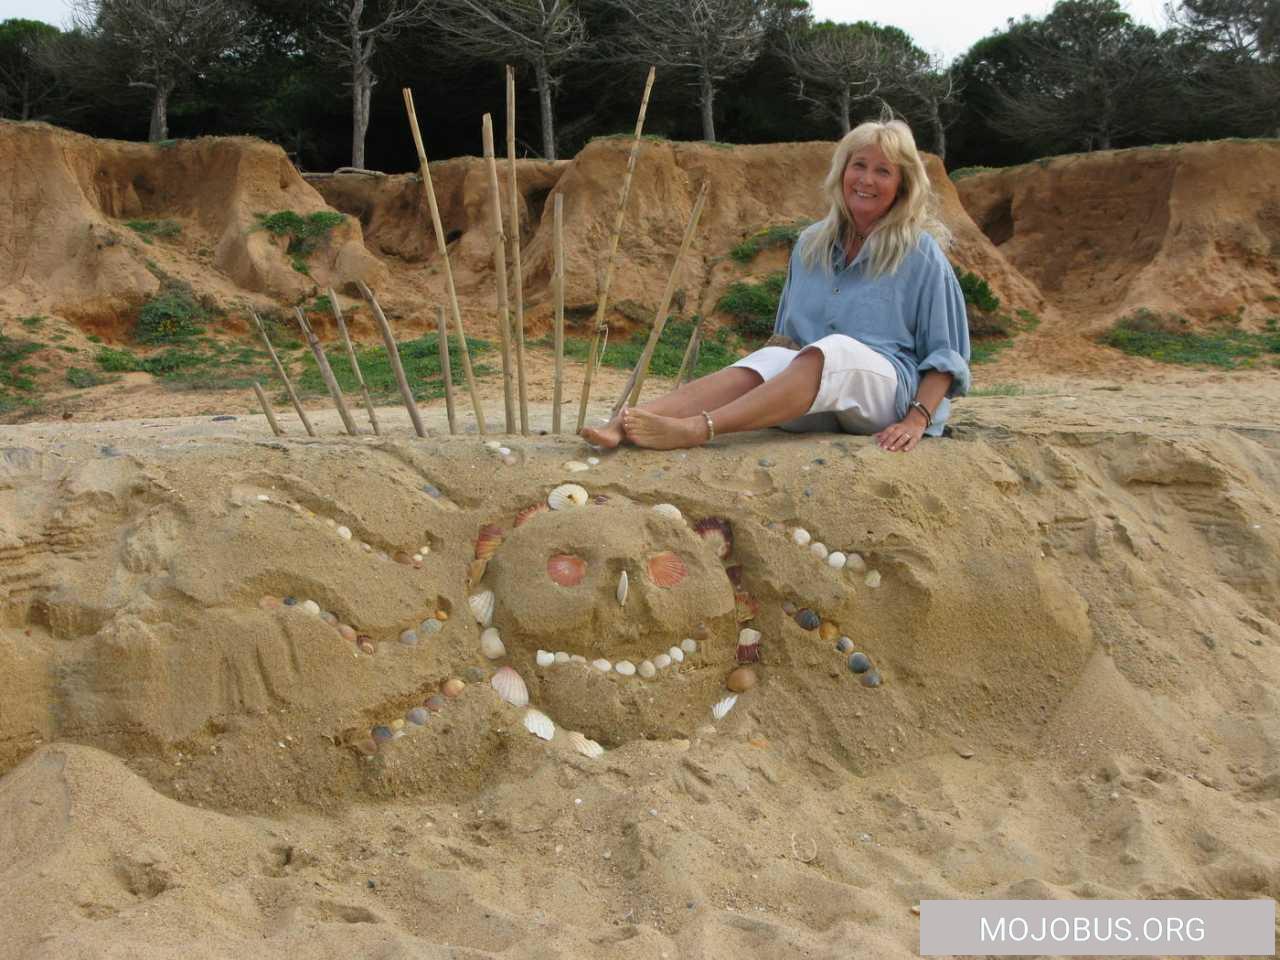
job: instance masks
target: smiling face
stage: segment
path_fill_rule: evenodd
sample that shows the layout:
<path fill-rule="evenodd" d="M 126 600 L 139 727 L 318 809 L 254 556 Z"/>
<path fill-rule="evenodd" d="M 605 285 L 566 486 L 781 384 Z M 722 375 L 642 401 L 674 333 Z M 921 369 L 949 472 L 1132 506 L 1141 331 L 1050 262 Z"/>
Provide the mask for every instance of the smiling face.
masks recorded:
<path fill-rule="evenodd" d="M 843 195 L 845 205 L 859 231 L 864 234 L 889 211 L 897 198 L 902 182 L 902 174 L 899 166 L 889 161 L 879 146 L 873 143 L 851 154 L 846 164 L 843 177 Z"/>

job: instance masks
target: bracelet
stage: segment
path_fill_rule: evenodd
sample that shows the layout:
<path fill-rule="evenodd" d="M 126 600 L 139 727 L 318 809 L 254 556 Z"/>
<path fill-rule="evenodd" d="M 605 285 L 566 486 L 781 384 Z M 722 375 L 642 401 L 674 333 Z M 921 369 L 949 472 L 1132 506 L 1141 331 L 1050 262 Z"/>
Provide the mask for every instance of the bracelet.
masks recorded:
<path fill-rule="evenodd" d="M 933 418 L 927 408 L 919 401 L 912 399 L 909 404 L 909 408 L 919 411 L 926 418 L 926 429 L 932 426 Z"/>
<path fill-rule="evenodd" d="M 715 438 L 715 428 L 712 418 L 708 412 L 704 410 L 701 413 L 706 423 L 708 432 L 707 441 L 709 442 Z"/>

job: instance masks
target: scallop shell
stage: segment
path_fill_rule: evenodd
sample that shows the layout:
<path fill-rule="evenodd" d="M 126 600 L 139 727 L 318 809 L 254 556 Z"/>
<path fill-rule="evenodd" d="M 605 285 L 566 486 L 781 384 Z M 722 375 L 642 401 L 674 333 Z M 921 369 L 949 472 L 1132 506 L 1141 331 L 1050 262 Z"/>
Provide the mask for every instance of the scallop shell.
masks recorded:
<path fill-rule="evenodd" d="M 492 590 L 484 590 L 468 598 L 468 604 L 478 624 L 486 627 L 491 624 L 495 606 L 495 598 Z"/>
<path fill-rule="evenodd" d="M 753 620 L 759 611 L 759 604 L 751 595 L 740 590 L 735 595 L 735 614 L 737 622 L 741 623 Z"/>
<path fill-rule="evenodd" d="M 694 524 L 693 530 L 712 546 L 718 558 L 722 560 L 727 558 L 732 550 L 733 538 L 732 529 L 728 520 L 717 517 L 711 517 L 700 520 Z"/>
<path fill-rule="evenodd" d="M 881 574 L 876 570 L 872 570 L 867 573 L 864 583 L 870 588 L 875 589 L 881 585 Z"/>
<path fill-rule="evenodd" d="M 514 524 L 517 528 L 527 522 L 540 513 L 549 511 L 549 508 L 545 502 L 540 502 L 524 508 L 518 512 L 515 518 Z"/>
<path fill-rule="evenodd" d="M 529 708 L 524 716 L 523 724 L 526 729 L 541 739 L 548 741 L 552 740 L 555 734 L 555 724 L 547 715 L 534 708 Z"/>
<path fill-rule="evenodd" d="M 576 731 L 568 733 L 569 741 L 577 752 L 591 759 L 596 759 L 603 755 L 606 750 L 597 742 Z"/>
<path fill-rule="evenodd" d="M 547 562 L 547 573 L 551 580 L 562 587 L 572 587 L 580 584 L 585 577 L 587 569 L 587 563 L 580 558 L 569 554 L 558 554 L 549 558 Z"/>
<path fill-rule="evenodd" d="M 688 572 L 686 565 L 679 555 L 673 552 L 667 551 L 655 555 L 649 558 L 647 565 L 649 578 L 655 585 L 661 588 L 672 588 L 678 585 L 687 576 Z"/>
<path fill-rule="evenodd" d="M 750 628 L 743 628 L 739 634 L 736 658 L 739 663 L 751 663 L 758 662 L 760 654 L 759 647 L 761 636 L 760 631 Z"/>
<path fill-rule="evenodd" d="M 500 527 L 494 524 L 482 526 L 474 545 L 474 555 L 476 560 L 486 560 L 492 557 L 504 539 L 504 532 Z"/>
<path fill-rule="evenodd" d="M 620 605 L 625 605 L 629 590 L 629 579 L 627 571 L 624 570 L 620 576 L 616 592 L 617 599 Z"/>
<path fill-rule="evenodd" d="M 794 620 L 802 629 L 809 630 L 815 630 L 819 628 L 821 620 L 817 613 L 810 609 L 806 608 L 802 608 L 795 613 Z"/>
<path fill-rule="evenodd" d="M 794 528 L 791 533 L 791 537 L 794 543 L 801 546 L 807 546 L 811 540 L 811 536 L 809 532 L 803 528 Z"/>
<path fill-rule="evenodd" d="M 441 688 L 444 695 L 450 699 L 454 699 L 461 695 L 466 686 L 465 682 L 460 679 L 455 677 L 445 681 Z"/>
<path fill-rule="evenodd" d="M 524 681 L 514 669 L 507 665 L 498 669 L 491 680 L 491 685 L 503 701 L 517 707 L 524 707 L 528 705 L 528 690 Z"/>
<path fill-rule="evenodd" d="M 502 658 L 506 653 L 505 646 L 501 639 L 499 631 L 495 628 L 489 627 L 482 632 L 480 640 L 480 648 L 482 653 L 487 659 L 494 660 Z"/>
<path fill-rule="evenodd" d="M 714 719 L 718 721 L 724 718 L 737 702 L 738 696 L 734 693 L 720 700 L 713 706 L 711 711 Z"/>
<path fill-rule="evenodd" d="M 557 510 L 585 505 L 589 499 L 589 495 L 586 489 L 579 485 L 570 483 L 561 485 L 552 490 L 547 499 L 547 505 L 552 510 Z"/>
<path fill-rule="evenodd" d="M 653 511 L 677 521 L 683 521 L 683 515 L 677 507 L 669 503 L 661 503 L 652 507 Z"/>

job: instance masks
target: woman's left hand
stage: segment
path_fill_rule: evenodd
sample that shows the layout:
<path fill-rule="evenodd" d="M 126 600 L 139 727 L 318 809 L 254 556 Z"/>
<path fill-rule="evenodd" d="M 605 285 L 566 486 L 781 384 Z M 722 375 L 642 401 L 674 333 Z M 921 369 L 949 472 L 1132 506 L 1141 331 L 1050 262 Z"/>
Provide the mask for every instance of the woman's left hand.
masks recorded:
<path fill-rule="evenodd" d="M 910 417 L 891 425 L 883 430 L 875 434 L 875 438 L 882 449 L 893 452 L 908 452 L 916 447 L 923 435 L 923 427 L 915 421 L 915 417 Z"/>

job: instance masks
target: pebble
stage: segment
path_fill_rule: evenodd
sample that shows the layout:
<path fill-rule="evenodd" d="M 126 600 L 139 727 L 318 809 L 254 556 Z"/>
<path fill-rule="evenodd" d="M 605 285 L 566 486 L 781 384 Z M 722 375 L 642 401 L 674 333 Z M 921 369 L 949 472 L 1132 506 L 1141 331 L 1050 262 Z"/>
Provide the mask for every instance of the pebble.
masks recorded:
<path fill-rule="evenodd" d="M 600 658 L 592 662 L 593 667 L 603 673 L 608 673 L 612 668 L 611 662 L 606 659 Z"/>
<path fill-rule="evenodd" d="M 556 654 L 543 650 L 537 650 L 535 659 L 538 666 L 545 667 L 553 665 L 556 661 Z"/>
<path fill-rule="evenodd" d="M 691 638 L 686 638 L 681 642 L 680 646 L 683 652 L 691 655 L 697 651 L 697 642 Z"/>
<path fill-rule="evenodd" d="M 442 495 L 440 490 L 434 484 L 424 484 L 421 490 L 433 498 L 438 498 Z"/>
<path fill-rule="evenodd" d="M 865 583 L 869 588 L 876 589 L 881 585 L 881 574 L 876 570 L 872 570 L 865 576 Z"/>
<path fill-rule="evenodd" d="M 319 616 L 321 612 L 319 605 L 314 600 L 306 600 L 301 604 L 301 608 L 307 613 L 314 616 Z"/>
<path fill-rule="evenodd" d="M 372 739 L 379 744 L 393 739 L 393 733 L 390 727 L 385 725 L 379 725 L 373 727 L 371 731 Z"/>
<path fill-rule="evenodd" d="M 422 707 L 416 707 L 409 710 L 405 717 L 409 723 L 420 726 L 424 725 L 428 722 L 429 715 L 428 711 Z"/>
<path fill-rule="evenodd" d="M 821 622 L 820 618 L 814 611 L 807 608 L 804 608 L 797 611 L 794 617 L 796 623 L 802 628 L 806 630 L 817 630 Z"/>
<path fill-rule="evenodd" d="M 450 678 L 443 683 L 442 690 L 445 696 L 450 699 L 454 699 L 460 696 L 465 688 L 466 684 L 459 678 Z M 480 679 L 484 679 L 482 673 Z"/>
<path fill-rule="evenodd" d="M 406 629 L 399 635 L 399 642 L 404 645 L 409 646 L 416 646 L 419 642 L 418 634 L 413 629 Z"/>
<path fill-rule="evenodd" d="M 837 551 L 832 551 L 827 558 L 827 562 L 830 567 L 837 570 L 843 569 L 847 562 L 847 557 L 843 552 Z"/>
<path fill-rule="evenodd" d="M 836 650 L 841 653 L 847 653 L 853 649 L 853 641 L 847 636 L 842 636 L 837 641 L 835 647 Z"/>
<path fill-rule="evenodd" d="M 728 676 L 725 682 L 726 688 L 735 693 L 742 693 L 754 687 L 757 683 L 757 677 L 754 670 L 748 666 L 742 666 L 732 671 Z"/>
<path fill-rule="evenodd" d="M 656 675 L 656 668 L 654 663 L 649 660 L 643 660 L 638 667 L 638 673 L 642 678 L 649 679 Z"/>
<path fill-rule="evenodd" d="M 794 528 L 791 534 L 793 542 L 801 546 L 807 546 L 811 540 L 811 536 L 809 532 L 802 528 Z"/>
<path fill-rule="evenodd" d="M 871 667 L 871 662 L 869 658 L 865 653 L 859 652 L 855 652 L 848 658 L 848 667 L 854 674 L 862 674 L 868 671 Z"/>
<path fill-rule="evenodd" d="M 684 661 L 684 651 L 679 647 L 672 646 L 668 651 L 668 655 L 673 662 L 680 663 Z"/>
<path fill-rule="evenodd" d="M 442 630 L 443 624 L 439 619 L 432 617 L 423 621 L 420 626 L 421 632 L 425 635 L 435 634 Z"/>
<path fill-rule="evenodd" d="M 863 686 L 871 688 L 878 687 L 882 681 L 880 673 L 877 669 L 873 668 L 861 676 L 860 681 Z"/>
<path fill-rule="evenodd" d="M 439 694 L 433 694 L 424 701 L 425 708 L 434 713 L 440 712 L 446 704 L 446 698 Z"/>
<path fill-rule="evenodd" d="M 664 669 L 671 665 L 672 661 L 671 657 L 667 654 L 663 653 L 658 655 L 654 658 L 653 663 L 656 669 Z"/>
<path fill-rule="evenodd" d="M 758 465 L 765 468 L 769 468 L 775 466 L 775 461 L 768 458 L 762 458 L 758 460 Z"/>
<path fill-rule="evenodd" d="M 336 530 L 337 535 L 344 541 L 350 541 L 353 535 L 351 529 L 345 526 L 339 526 Z"/>
<path fill-rule="evenodd" d="M 558 665 L 562 665 L 571 662 L 571 655 L 565 651 L 558 651 L 553 655 L 554 662 Z"/>
<path fill-rule="evenodd" d="M 636 666 L 629 661 L 625 660 L 617 662 L 614 667 L 617 673 L 623 676 L 633 676 L 636 672 Z"/>
<path fill-rule="evenodd" d="M 809 548 L 812 555 L 821 560 L 827 560 L 829 553 L 828 548 L 822 542 L 816 542 L 811 544 Z"/>

